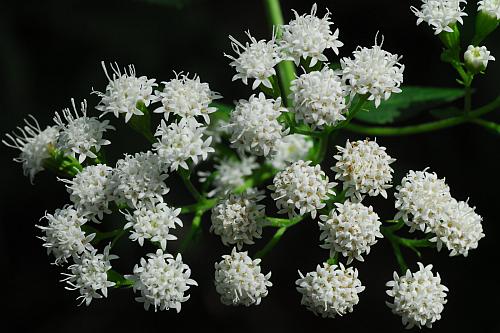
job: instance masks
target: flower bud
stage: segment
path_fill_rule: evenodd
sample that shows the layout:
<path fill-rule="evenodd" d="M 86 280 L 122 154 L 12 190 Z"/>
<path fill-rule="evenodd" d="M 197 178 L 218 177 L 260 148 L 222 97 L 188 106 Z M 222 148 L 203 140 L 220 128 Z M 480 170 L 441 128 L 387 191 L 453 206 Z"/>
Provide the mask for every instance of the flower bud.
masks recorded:
<path fill-rule="evenodd" d="M 464 57 L 465 63 L 467 67 L 471 72 L 476 73 L 481 72 L 485 70 L 489 61 L 495 59 L 490 53 L 485 46 L 478 47 L 478 46 L 469 45 L 466 52 L 464 53 Z"/>

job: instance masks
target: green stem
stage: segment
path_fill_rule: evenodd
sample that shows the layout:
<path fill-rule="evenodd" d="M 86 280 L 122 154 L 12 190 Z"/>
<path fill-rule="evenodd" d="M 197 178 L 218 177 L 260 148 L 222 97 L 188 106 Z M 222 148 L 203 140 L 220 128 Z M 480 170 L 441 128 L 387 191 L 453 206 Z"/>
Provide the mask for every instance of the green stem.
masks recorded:
<path fill-rule="evenodd" d="M 204 212 L 200 211 L 197 211 L 192 221 L 191 226 L 191 227 L 188 233 L 184 238 L 181 244 L 180 251 L 182 254 L 186 251 L 190 244 L 195 238 L 199 231 L 201 226 L 202 217 Z"/>
<path fill-rule="evenodd" d="M 295 67 L 291 61 L 281 61 L 278 65 L 278 70 L 281 87 L 282 99 L 287 102 L 286 105 L 291 107 L 291 100 L 287 99 L 291 92 L 290 89 L 291 81 L 295 79 L 296 76 L 295 71 Z M 284 23 L 280 2 L 279 0 L 264 0 L 264 4 L 269 23 L 276 35 L 276 40 L 280 39 L 282 34 L 281 27 Z"/>
<path fill-rule="evenodd" d="M 265 219 L 267 223 L 266 226 L 279 227 L 277 228 L 284 227 L 290 227 L 300 222 L 304 219 L 304 216 L 297 216 L 291 219 L 280 218 L 272 217 L 266 217 Z"/>
<path fill-rule="evenodd" d="M 215 199 L 206 199 L 200 202 L 194 204 L 181 207 L 181 214 L 185 214 L 194 213 L 198 211 L 200 211 L 204 212 L 209 210 L 213 207 L 214 207 L 217 202 L 217 199 L 213 198 Z"/>
<path fill-rule="evenodd" d="M 192 183 L 190 179 L 190 173 L 189 171 L 182 168 L 178 169 L 178 173 L 180 176 L 184 184 L 193 197 L 199 202 L 204 201 L 205 199 L 198 191 Z"/>
<path fill-rule="evenodd" d="M 322 132 L 306 130 L 300 129 L 296 127 L 291 129 L 291 133 L 294 134 L 300 134 L 313 137 L 320 137 L 324 134 Z"/>
<path fill-rule="evenodd" d="M 497 133 L 498 134 L 500 134 L 500 124 L 495 123 L 495 122 L 485 120 L 483 119 L 478 118 L 474 119 L 471 119 L 470 122 L 481 126 L 485 128 L 489 129 Z"/>
<path fill-rule="evenodd" d="M 316 155 L 314 159 L 314 164 L 320 164 L 323 160 L 326 154 L 328 148 L 330 136 L 332 129 L 330 128 L 326 128 L 323 132 L 319 139 L 317 151 Z"/>
<path fill-rule="evenodd" d="M 471 95 L 472 93 L 471 86 L 469 85 L 465 87 L 464 107 L 464 115 L 467 116 L 468 116 L 471 110 Z"/>
<path fill-rule="evenodd" d="M 338 262 L 339 257 L 339 253 L 337 252 L 335 252 L 335 254 L 327 260 L 327 263 L 330 265 L 336 265 Z"/>
<path fill-rule="evenodd" d="M 271 239 L 264 247 L 264 248 L 257 252 L 256 255 L 257 258 L 262 258 L 266 256 L 274 247 L 279 241 L 287 229 L 287 228 L 288 227 L 284 226 L 278 229 L 275 233 Z"/>

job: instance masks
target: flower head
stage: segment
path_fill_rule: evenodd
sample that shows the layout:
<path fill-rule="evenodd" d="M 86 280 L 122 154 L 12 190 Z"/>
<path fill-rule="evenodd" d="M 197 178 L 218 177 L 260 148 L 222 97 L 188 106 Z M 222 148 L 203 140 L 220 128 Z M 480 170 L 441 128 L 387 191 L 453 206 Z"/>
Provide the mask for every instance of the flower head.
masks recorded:
<path fill-rule="evenodd" d="M 498 0 L 480 0 L 482 1 L 478 1 L 478 11 L 480 11 L 487 14 L 492 17 L 497 18 L 495 19 L 500 20 L 500 1 Z"/>
<path fill-rule="evenodd" d="M 464 59 L 466 64 L 468 68 L 475 72 L 480 72 L 485 70 L 487 66 L 489 61 L 493 61 L 496 59 L 490 55 L 490 51 L 484 46 L 479 47 L 477 46 L 469 45 L 467 49 L 464 54 Z"/>
<path fill-rule="evenodd" d="M 318 265 L 315 271 L 307 273 L 305 276 L 299 271 L 300 278 L 296 282 L 298 292 L 302 294 L 301 304 L 305 306 L 316 315 L 333 318 L 337 315 L 342 315 L 353 311 L 353 307 L 359 302 L 359 298 L 358 294 L 365 289 L 358 277 L 358 270 L 351 267 L 345 268 L 340 262 L 339 266 L 326 263 L 322 266 Z"/>
<path fill-rule="evenodd" d="M 271 156 L 269 161 L 273 167 L 279 170 L 283 169 L 288 165 L 299 160 L 303 160 L 307 159 L 309 152 L 313 145 L 313 142 L 306 136 L 299 134 L 291 134 L 283 137 L 282 140 L 277 143 L 276 149 L 276 153 L 272 156 Z"/>
<path fill-rule="evenodd" d="M 76 298 L 81 300 L 80 305 L 84 303 L 88 306 L 94 298 L 102 298 L 102 296 L 107 297 L 107 288 L 114 286 L 115 282 L 108 281 L 107 277 L 107 273 L 111 268 L 110 260 L 118 258 L 116 255 L 109 255 L 110 246 L 108 245 L 104 250 L 104 254 L 97 254 L 96 248 L 89 252 L 85 252 L 81 257 L 75 258 L 75 263 L 68 267 L 72 274 L 62 273 L 67 277 L 61 281 L 65 281 L 69 286 L 65 289 L 72 290 L 79 290 L 80 296 Z"/>
<path fill-rule="evenodd" d="M 432 271 L 432 265 L 425 266 L 418 262 L 419 270 L 413 273 L 408 269 L 405 275 L 400 276 L 394 271 L 393 280 L 386 283 L 386 286 L 392 288 L 386 291 L 389 296 L 394 298 L 393 303 L 385 302 L 391 308 L 393 313 L 402 317 L 402 323 L 409 329 L 415 326 L 421 327 L 422 326 L 432 327 L 433 323 L 441 318 L 441 313 L 446 303 L 446 293 L 449 289 L 441 283 L 441 279 L 438 272 L 435 277 Z"/>
<path fill-rule="evenodd" d="M 220 161 L 215 164 L 215 172 L 197 172 L 200 177 L 200 182 L 207 182 L 209 177 L 213 177 L 212 185 L 215 188 L 207 194 L 210 197 L 222 194 L 225 194 L 245 184 L 245 177 L 250 176 L 256 168 L 260 167 L 256 160 L 255 156 L 241 156 L 240 159 L 231 159 L 227 158 Z"/>
<path fill-rule="evenodd" d="M 244 244 L 254 244 L 253 238 L 261 238 L 264 215 L 264 210 L 265 206 L 258 203 L 265 197 L 262 192 L 249 190 L 241 194 L 230 194 L 219 202 L 212 210 L 211 221 L 212 219 L 211 231 L 220 236 L 224 245 L 231 245 L 235 244 L 240 251 Z"/>
<path fill-rule="evenodd" d="M 215 264 L 215 283 L 216 291 L 219 293 L 221 302 L 226 305 L 243 305 L 247 306 L 254 305 L 259 305 L 263 297 L 267 296 L 268 292 L 267 288 L 273 285 L 269 280 L 271 272 L 265 275 L 261 272 L 260 259 L 251 259 L 246 252 L 237 252 L 234 247 L 231 254 L 222 256 L 223 260 Z"/>
<path fill-rule="evenodd" d="M 307 161 L 299 160 L 276 174 L 273 180 L 273 184 L 268 187 L 275 192 L 270 195 L 275 200 L 280 213 L 288 213 L 291 217 L 296 215 L 295 209 L 299 210 L 300 216 L 310 212 L 313 219 L 316 217 L 317 210 L 326 206 L 322 201 L 327 199 L 330 194 L 334 194 L 333 188 L 337 183 L 330 182 L 328 177 L 321 169 L 320 165 L 310 166 L 311 161 Z"/>
<path fill-rule="evenodd" d="M 466 0 L 422 0 L 422 5 L 420 10 L 414 7 L 410 7 L 413 12 L 417 17 L 417 25 L 425 21 L 434 29 L 436 35 L 444 31 L 449 32 L 453 32 L 451 26 L 457 22 L 463 24 L 462 16 L 467 16 L 460 4 L 466 3 Z"/>
<path fill-rule="evenodd" d="M 21 153 L 14 161 L 22 163 L 24 176 L 29 176 L 31 182 L 33 182 L 35 175 L 44 169 L 43 163 L 45 159 L 50 158 L 50 148 L 56 145 L 59 134 L 59 129 L 55 126 L 47 127 L 46 129 L 42 130 L 36 119 L 32 115 L 28 115 L 30 119 L 24 119 L 26 125 L 23 127 L 17 127 L 17 132 L 14 131 L 12 134 L 6 134 L 8 140 L 2 140 L 2 143 L 11 148 L 18 149 Z"/>
<path fill-rule="evenodd" d="M 232 134 L 231 139 L 231 144 L 241 152 L 247 151 L 259 156 L 266 156 L 271 152 L 276 150 L 276 145 L 286 133 L 278 121 L 278 118 L 282 112 L 287 112 L 286 108 L 281 106 L 281 98 L 275 99 L 266 99 L 264 94 L 260 93 L 257 98 L 255 95 L 250 96 L 249 100 L 240 100 L 231 114 L 228 126 Z"/>
<path fill-rule="evenodd" d="M 92 91 L 102 99 L 96 109 L 102 112 L 102 115 L 109 113 L 113 113 L 117 119 L 122 112 L 125 116 L 125 122 L 128 122 L 133 115 L 141 116 L 144 113 L 138 108 L 138 104 L 143 103 L 146 107 L 154 100 L 153 87 L 156 87 L 155 79 L 149 79 L 145 76 L 137 77 L 134 66 L 129 64 L 128 71 L 125 67 L 123 75 L 117 63 L 109 65 L 113 71 L 112 76 L 109 75 L 104 62 L 102 62 L 102 67 L 109 82 L 104 93 L 96 91 Z"/>
<path fill-rule="evenodd" d="M 217 108 L 209 106 L 213 100 L 223 98 L 219 94 L 210 90 L 208 83 L 202 83 L 197 75 L 194 75 L 193 78 L 189 78 L 189 74 L 185 75 L 181 73 L 176 74 L 176 78 L 166 82 L 162 82 L 164 85 L 163 91 L 155 91 L 157 100 L 162 102 L 162 106 L 154 110 L 155 113 L 163 113 L 166 120 L 168 120 L 171 113 L 184 118 L 189 117 L 195 117 L 202 116 L 206 124 L 210 124 L 210 119 L 209 114 L 215 112 Z"/>
<path fill-rule="evenodd" d="M 375 45 L 369 48 L 359 46 L 353 53 L 353 59 L 349 58 L 341 58 L 341 64 L 344 81 L 349 81 L 349 86 L 352 94 L 368 95 L 368 100 L 373 100 L 377 108 L 382 100 L 386 100 L 390 97 L 391 93 L 401 93 L 400 85 L 403 81 L 403 76 L 404 66 L 398 61 L 402 58 L 396 54 L 392 54 L 382 49 L 383 39 L 381 44 L 377 46 L 377 41 L 375 41 Z"/>
<path fill-rule="evenodd" d="M 133 287 L 134 291 L 140 291 L 141 296 L 135 298 L 139 302 L 144 303 L 144 307 L 147 311 L 152 304 L 156 312 L 158 309 L 165 310 L 175 309 L 179 313 L 181 309 L 181 304 L 189 299 L 189 295 L 184 295 L 192 285 L 197 286 L 197 282 L 190 278 L 191 272 L 189 266 L 183 263 L 181 254 L 177 254 L 175 260 L 171 254 L 165 253 L 159 248 L 154 255 L 151 253 L 147 255 L 147 259 L 141 258 L 140 265 L 134 265 L 133 274 L 125 277 L 134 281 Z"/>
<path fill-rule="evenodd" d="M 274 32 L 271 41 L 259 40 L 258 42 L 254 36 L 253 38 L 248 30 L 246 33 L 250 41 L 244 45 L 231 36 L 229 36 L 233 50 L 237 55 L 236 57 L 228 54 L 223 54 L 233 61 L 229 64 L 235 68 L 237 72 L 232 79 L 233 81 L 241 79 L 244 84 L 248 84 L 248 79 L 255 79 L 251 89 L 257 89 L 260 84 L 268 88 L 272 89 L 272 84 L 269 78 L 277 73 L 274 68 L 281 60 L 279 52 L 279 47 L 275 42 L 275 37 Z"/>
<path fill-rule="evenodd" d="M 79 114 L 75 104 L 74 99 L 71 99 L 74 115 L 69 108 L 62 110 L 62 116 L 56 113 L 54 120 L 59 127 L 60 133 L 57 147 L 74 158 L 77 155 L 80 164 L 87 158 L 97 158 L 96 153 L 100 151 L 101 146 L 108 145 L 112 142 L 103 138 L 103 134 L 108 130 L 114 130 L 113 126 L 109 125 L 109 120 L 100 121 L 94 117 L 87 117 L 87 103 L 85 99 L 81 104 L 81 115 Z"/>
<path fill-rule="evenodd" d="M 337 28 L 333 34 L 329 26 L 333 24 L 330 20 L 330 13 L 328 10 L 324 17 L 320 18 L 316 16 L 317 6 L 315 3 L 312 7 L 310 14 L 300 15 L 294 10 L 295 18 L 286 25 L 282 25 L 282 37 L 280 43 L 284 54 L 293 60 L 299 66 L 301 58 L 305 59 L 310 58 L 310 62 L 309 66 L 312 67 L 319 61 L 328 61 L 327 57 L 323 54 L 325 50 L 332 49 L 337 54 L 339 53 L 338 48 L 344 45 L 338 39 L 339 31 Z"/>
<path fill-rule="evenodd" d="M 448 208 L 452 200 L 449 188 L 444 179 L 439 179 L 435 173 L 430 173 L 425 171 L 416 171 L 410 170 L 406 176 L 402 179 L 401 184 L 396 187 L 396 191 L 394 195 L 396 199 L 395 204 L 395 208 L 399 210 L 395 217 L 396 220 L 402 218 L 407 225 L 410 226 L 410 233 L 416 229 L 427 232 L 431 231 L 435 224 L 439 223 L 445 219 Z"/>
<path fill-rule="evenodd" d="M 45 242 L 43 246 L 47 248 L 47 253 L 52 254 L 55 258 L 55 264 L 66 263 L 68 258 L 73 257 L 77 257 L 87 251 L 93 250 L 93 246 L 90 243 L 96 234 L 85 235 L 85 233 L 81 228 L 88 220 L 75 209 L 71 206 L 67 206 L 62 209 L 57 209 L 54 214 L 46 213 L 43 218 L 48 222 L 46 226 L 36 225 L 46 234 L 40 238 Z"/>
<path fill-rule="evenodd" d="M 76 209 L 83 215 L 90 216 L 95 222 L 103 218 L 104 213 L 108 214 L 112 212 L 108 207 L 110 202 L 114 200 L 114 193 L 115 183 L 113 177 L 113 168 L 102 164 L 98 164 L 86 167 L 71 180 L 65 179 L 59 179 L 66 183 L 67 190 L 70 195 L 70 199 L 73 203 Z"/>
<path fill-rule="evenodd" d="M 150 200 L 151 202 L 162 201 L 162 196 L 170 192 L 164 181 L 169 175 L 164 173 L 164 169 L 158 155 L 148 150 L 146 153 L 143 152 L 132 155 L 125 154 L 124 158 L 117 161 L 114 171 L 114 177 L 116 182 L 116 186 L 114 192 L 114 196 L 119 200 L 124 200 L 133 207 L 137 207 L 138 201 Z"/>
<path fill-rule="evenodd" d="M 482 217 L 475 212 L 475 207 L 470 207 L 467 202 L 461 201 L 459 202 L 453 199 L 450 205 L 448 205 L 445 218 L 434 225 L 431 231 L 437 235 L 429 240 L 437 243 L 438 252 L 444 246 L 450 250 L 450 256 L 461 255 L 467 257 L 469 250 L 477 248 L 479 240 L 485 236 L 481 223 Z"/>
<path fill-rule="evenodd" d="M 176 225 L 183 226 L 182 222 L 178 216 L 181 212 L 181 208 L 172 208 L 162 201 L 156 203 L 152 203 L 148 201 L 141 201 L 137 206 L 133 213 L 124 213 L 128 224 L 125 224 L 124 229 L 132 228 L 130 239 L 138 242 L 142 247 L 144 243 L 144 239 L 148 239 L 153 242 L 158 242 L 163 250 L 166 250 L 167 241 L 174 240 L 178 238 L 171 234 L 171 229 L 175 229 Z"/>
<path fill-rule="evenodd" d="M 362 254 L 369 254 L 371 246 L 377 243 L 377 238 L 383 237 L 380 231 L 381 222 L 371 206 L 367 207 L 360 203 L 353 203 L 348 200 L 343 203 L 336 203 L 336 209 L 331 210 L 329 215 L 321 215 L 320 218 L 324 223 L 319 222 L 321 232 L 320 241 L 324 241 L 322 248 L 330 249 L 330 258 L 337 252 L 348 258 L 347 264 L 349 264 L 355 259 L 360 261 L 364 261 Z"/>
<path fill-rule="evenodd" d="M 160 136 L 159 141 L 152 145 L 160 157 L 161 162 L 172 171 L 176 170 L 180 167 L 184 169 L 188 169 L 188 160 L 191 159 L 195 165 L 200 159 L 205 160 L 209 153 L 216 151 L 210 146 L 212 139 L 211 137 L 206 137 L 204 132 L 205 128 L 193 118 L 183 118 L 179 121 L 167 125 L 163 119 L 154 136 Z"/>
<path fill-rule="evenodd" d="M 294 111 L 297 120 L 303 120 L 306 124 L 310 124 L 314 128 L 323 128 L 325 125 L 332 126 L 341 121 L 347 119 L 343 115 L 346 111 L 345 99 L 348 94 L 348 88 L 344 83 L 337 72 L 326 67 L 319 71 L 314 71 L 303 74 L 298 78 L 292 82 L 291 89 L 292 93 L 291 95 L 295 106 Z"/>
<path fill-rule="evenodd" d="M 360 201 L 365 194 L 372 196 L 382 195 L 385 199 L 387 196 L 386 189 L 391 187 L 392 176 L 393 170 L 390 166 L 395 160 L 386 153 L 386 148 L 378 145 L 376 141 L 366 139 L 353 142 L 346 141 L 346 147 L 337 146 L 339 153 L 333 157 L 338 161 L 332 169 L 337 173 L 335 177 L 343 182 L 343 188 L 347 189 L 346 196 L 355 198 Z"/>

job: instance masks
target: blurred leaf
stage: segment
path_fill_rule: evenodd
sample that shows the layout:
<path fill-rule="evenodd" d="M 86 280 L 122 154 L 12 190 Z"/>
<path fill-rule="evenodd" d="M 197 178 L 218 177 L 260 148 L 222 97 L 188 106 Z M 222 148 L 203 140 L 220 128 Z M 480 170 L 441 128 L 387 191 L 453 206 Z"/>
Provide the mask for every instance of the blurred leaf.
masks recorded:
<path fill-rule="evenodd" d="M 429 113 L 436 118 L 440 119 L 444 119 L 452 117 L 459 116 L 463 114 L 463 110 L 460 109 L 456 107 L 446 107 L 448 108 L 436 109 L 432 109 Z"/>
<path fill-rule="evenodd" d="M 364 108 L 364 112 L 359 112 L 355 118 L 368 123 L 379 124 L 386 124 L 395 122 L 397 120 L 405 120 L 417 115 L 422 111 L 442 104 L 451 102 L 464 96 L 464 89 L 452 88 L 426 87 L 407 86 L 402 88 L 402 92 L 398 94 L 392 94 L 388 101 L 383 101 L 377 110 L 373 104 L 370 104 Z"/>
<path fill-rule="evenodd" d="M 213 107 L 217 108 L 217 111 L 211 114 L 210 113 L 210 118 L 213 119 L 219 119 L 228 120 L 231 112 L 234 108 L 234 106 L 216 102 L 214 102 L 209 105 Z"/>

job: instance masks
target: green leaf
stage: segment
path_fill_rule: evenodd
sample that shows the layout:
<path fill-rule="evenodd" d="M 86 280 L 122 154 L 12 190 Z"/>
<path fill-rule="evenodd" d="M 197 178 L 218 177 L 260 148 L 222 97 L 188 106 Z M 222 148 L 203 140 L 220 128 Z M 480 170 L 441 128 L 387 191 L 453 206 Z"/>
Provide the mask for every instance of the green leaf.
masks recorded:
<path fill-rule="evenodd" d="M 112 282 L 115 282 L 115 288 L 124 287 L 132 287 L 134 283 L 134 281 L 125 278 L 123 275 L 112 269 L 111 269 L 107 271 L 107 279 Z"/>
<path fill-rule="evenodd" d="M 383 101 L 377 110 L 374 105 L 371 103 L 355 116 L 356 119 L 369 123 L 376 124 L 386 124 L 408 119 L 417 115 L 421 112 L 427 109 L 443 104 L 448 103 L 463 97 L 465 93 L 463 89 L 453 88 L 427 87 L 407 86 L 402 88 L 402 92 L 398 94 L 391 94 L 391 96 L 387 101 Z"/>
<path fill-rule="evenodd" d="M 151 131 L 151 117 L 150 113 L 148 109 L 142 101 L 141 101 L 136 104 L 138 109 L 143 112 L 143 115 L 133 115 L 130 119 L 128 123 L 131 128 L 137 132 L 143 135 L 148 141 L 153 142 L 155 141 L 154 137 Z"/>
<path fill-rule="evenodd" d="M 209 107 L 213 107 L 217 108 L 217 111 L 210 114 L 210 118 L 212 119 L 219 120 L 219 119 L 224 120 L 228 120 L 231 112 L 234 108 L 234 106 L 221 103 L 217 102 L 212 102 Z"/>
<path fill-rule="evenodd" d="M 448 108 L 434 109 L 430 110 L 430 114 L 434 117 L 438 119 L 445 119 L 447 118 L 459 116 L 463 114 L 463 110 L 460 109 L 456 107 L 446 107 Z"/>

